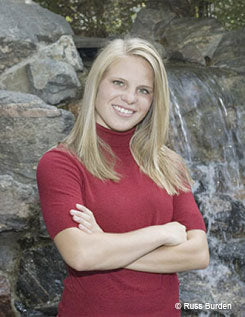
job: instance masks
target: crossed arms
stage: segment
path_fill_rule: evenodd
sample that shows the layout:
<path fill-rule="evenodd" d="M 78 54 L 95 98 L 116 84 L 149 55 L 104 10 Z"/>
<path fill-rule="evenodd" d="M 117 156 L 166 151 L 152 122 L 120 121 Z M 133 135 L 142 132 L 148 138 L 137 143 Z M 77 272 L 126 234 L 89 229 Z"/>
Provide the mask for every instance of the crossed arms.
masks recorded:
<path fill-rule="evenodd" d="M 62 231 L 56 235 L 54 241 L 65 262 L 70 266 L 78 271 L 95 270 L 108 270 L 122 268 L 139 271 L 157 273 L 171 273 L 197 269 L 203 269 L 207 267 L 209 262 L 209 254 L 207 241 L 205 232 L 202 230 L 190 230 L 186 232 L 186 227 L 177 222 L 172 222 L 162 225 L 149 226 L 141 229 L 125 233 L 105 233 L 97 224 L 92 212 L 83 206 L 77 204 L 77 210 L 71 210 L 72 219 L 79 224 L 79 228 L 69 228 Z"/>

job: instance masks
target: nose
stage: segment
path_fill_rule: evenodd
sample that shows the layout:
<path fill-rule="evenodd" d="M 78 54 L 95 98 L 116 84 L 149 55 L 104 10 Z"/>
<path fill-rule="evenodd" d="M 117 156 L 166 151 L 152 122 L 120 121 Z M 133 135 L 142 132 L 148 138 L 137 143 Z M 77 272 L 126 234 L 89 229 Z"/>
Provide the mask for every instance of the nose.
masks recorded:
<path fill-rule="evenodd" d="M 134 90 L 127 89 L 127 90 L 122 93 L 121 98 L 122 101 L 128 104 L 132 104 L 135 103 L 136 99 L 136 95 Z"/>

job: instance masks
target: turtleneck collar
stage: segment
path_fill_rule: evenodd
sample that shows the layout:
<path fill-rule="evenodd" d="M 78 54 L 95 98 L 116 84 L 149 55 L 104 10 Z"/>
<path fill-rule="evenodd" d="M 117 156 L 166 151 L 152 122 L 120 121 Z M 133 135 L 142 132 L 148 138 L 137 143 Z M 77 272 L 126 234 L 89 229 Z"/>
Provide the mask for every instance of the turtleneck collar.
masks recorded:
<path fill-rule="evenodd" d="M 113 148 L 118 148 L 116 147 L 123 148 L 129 148 L 130 139 L 131 139 L 135 131 L 136 127 L 133 127 L 132 129 L 122 132 L 115 131 L 104 127 L 96 123 L 96 129 L 98 136 L 110 146 Z"/>

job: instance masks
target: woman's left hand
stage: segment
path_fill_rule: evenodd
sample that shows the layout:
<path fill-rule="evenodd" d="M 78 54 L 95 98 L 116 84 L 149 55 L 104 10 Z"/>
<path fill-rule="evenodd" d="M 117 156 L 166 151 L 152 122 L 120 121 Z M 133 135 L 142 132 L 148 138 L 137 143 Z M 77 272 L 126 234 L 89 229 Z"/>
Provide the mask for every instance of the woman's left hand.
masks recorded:
<path fill-rule="evenodd" d="M 104 232 L 103 231 L 99 225 L 97 223 L 93 214 L 91 210 L 90 210 L 84 206 L 79 204 L 76 204 L 76 208 L 78 209 L 74 210 L 75 209 L 70 210 L 70 214 L 73 216 L 73 220 L 78 224 L 79 229 L 87 233 L 102 232 Z"/>

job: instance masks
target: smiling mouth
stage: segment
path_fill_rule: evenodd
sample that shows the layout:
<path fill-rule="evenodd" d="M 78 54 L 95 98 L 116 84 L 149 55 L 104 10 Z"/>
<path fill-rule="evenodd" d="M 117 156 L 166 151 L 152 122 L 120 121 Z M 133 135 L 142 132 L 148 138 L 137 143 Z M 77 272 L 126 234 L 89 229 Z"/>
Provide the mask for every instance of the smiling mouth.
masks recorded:
<path fill-rule="evenodd" d="M 117 105 L 112 105 L 114 109 L 120 113 L 121 114 L 128 115 L 132 115 L 135 111 L 124 108 Z"/>

